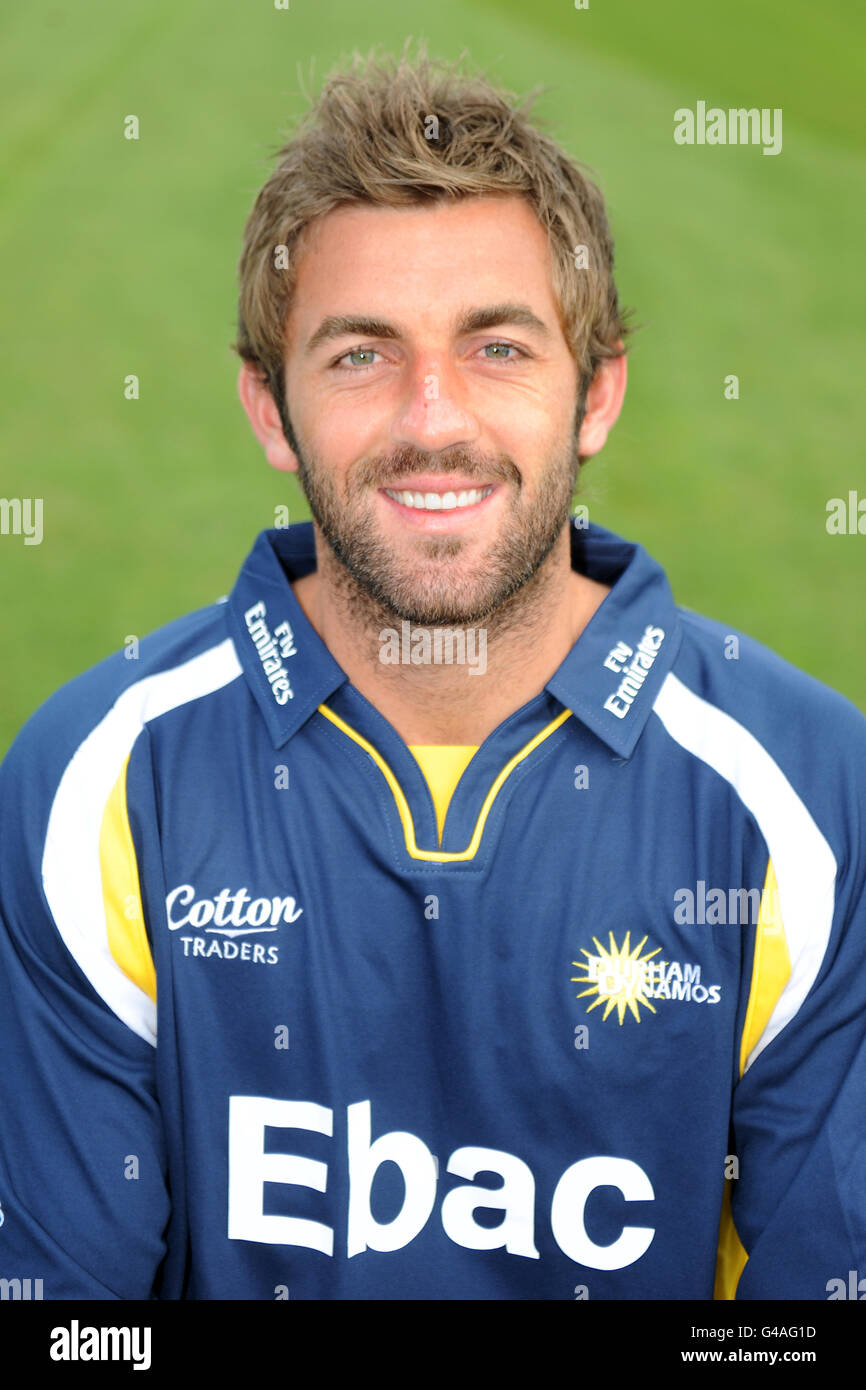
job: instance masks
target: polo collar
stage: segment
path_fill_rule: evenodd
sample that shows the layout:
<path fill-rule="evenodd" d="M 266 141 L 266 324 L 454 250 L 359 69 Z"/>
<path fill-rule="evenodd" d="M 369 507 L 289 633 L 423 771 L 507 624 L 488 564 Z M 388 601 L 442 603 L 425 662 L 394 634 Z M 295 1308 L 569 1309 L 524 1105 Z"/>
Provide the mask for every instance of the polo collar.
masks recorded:
<path fill-rule="evenodd" d="M 281 747 L 348 678 L 305 616 L 290 583 L 315 570 L 316 562 L 312 522 L 301 522 L 286 528 L 267 529 L 259 534 L 227 601 L 229 626 L 242 668 L 276 747 Z"/>
<path fill-rule="evenodd" d="M 570 532 L 572 567 L 593 579 L 611 586 L 611 590 L 545 688 L 620 757 L 630 756 L 649 717 L 655 697 L 676 656 L 681 637 L 678 613 L 664 570 L 640 547 L 591 522 L 583 530 L 573 525 Z M 293 592 L 292 582 L 315 570 L 316 560 L 312 521 L 264 531 L 258 537 L 227 600 L 227 619 L 243 670 L 276 747 L 281 747 L 348 678 L 305 616 Z"/>
<path fill-rule="evenodd" d="M 655 698 L 678 653 L 682 634 L 678 611 L 664 569 L 638 544 L 624 539 L 591 522 L 585 529 L 571 528 L 572 568 L 612 587 L 545 689 L 570 710 L 619 757 L 630 757 L 651 713 Z"/>

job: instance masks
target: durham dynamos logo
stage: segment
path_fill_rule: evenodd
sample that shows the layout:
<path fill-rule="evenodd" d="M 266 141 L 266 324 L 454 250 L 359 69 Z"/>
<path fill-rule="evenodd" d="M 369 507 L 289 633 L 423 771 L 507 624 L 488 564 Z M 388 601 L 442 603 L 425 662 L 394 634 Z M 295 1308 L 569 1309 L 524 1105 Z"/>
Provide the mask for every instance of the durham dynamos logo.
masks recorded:
<path fill-rule="evenodd" d="M 701 968 L 699 964 L 655 959 L 663 948 L 659 947 L 640 955 L 648 939 L 645 935 L 636 947 L 630 949 L 630 931 L 627 931 L 621 948 L 617 946 L 613 933 L 609 933 L 609 949 L 605 949 L 594 936 L 596 955 L 580 948 L 587 961 L 571 963 L 585 974 L 571 978 L 573 982 L 588 986 L 575 997 L 598 996 L 588 1005 L 587 1013 L 604 1004 L 603 1021 L 616 1008 L 619 1024 L 623 1024 L 627 1009 L 639 1023 L 641 1006 L 656 1014 L 652 999 L 682 1000 L 698 1003 L 720 1003 L 721 985 L 704 985 L 701 981 Z"/>
<path fill-rule="evenodd" d="M 234 891 L 224 887 L 212 898 L 197 898 L 194 885 L 182 884 L 169 892 L 166 898 L 166 914 L 169 930 L 173 932 L 183 928 L 204 929 L 204 935 L 185 935 L 180 938 L 186 956 L 218 956 L 223 959 L 239 959 L 256 963 L 275 964 L 278 960 L 278 946 L 273 944 L 266 947 L 260 942 L 237 942 L 235 938 L 277 931 L 281 924 L 295 922 L 303 912 L 293 896 L 254 898 L 245 886 Z M 227 939 L 206 941 L 208 935 Z"/>

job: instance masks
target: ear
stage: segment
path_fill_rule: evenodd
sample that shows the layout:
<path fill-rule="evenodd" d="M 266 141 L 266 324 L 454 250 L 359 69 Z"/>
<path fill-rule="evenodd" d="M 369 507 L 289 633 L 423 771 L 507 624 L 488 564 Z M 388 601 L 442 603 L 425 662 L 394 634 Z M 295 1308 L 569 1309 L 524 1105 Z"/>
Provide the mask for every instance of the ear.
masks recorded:
<path fill-rule="evenodd" d="M 581 427 L 578 444 L 578 455 L 581 460 L 591 457 L 601 450 L 621 411 L 627 384 L 627 368 L 625 355 L 605 360 L 599 365 L 587 394 L 585 415 Z"/>
<path fill-rule="evenodd" d="M 240 369 L 238 380 L 238 394 L 256 437 L 264 449 L 269 464 L 278 469 L 289 471 L 298 471 L 297 457 L 285 438 L 279 414 L 264 373 L 257 364 L 245 362 Z"/>

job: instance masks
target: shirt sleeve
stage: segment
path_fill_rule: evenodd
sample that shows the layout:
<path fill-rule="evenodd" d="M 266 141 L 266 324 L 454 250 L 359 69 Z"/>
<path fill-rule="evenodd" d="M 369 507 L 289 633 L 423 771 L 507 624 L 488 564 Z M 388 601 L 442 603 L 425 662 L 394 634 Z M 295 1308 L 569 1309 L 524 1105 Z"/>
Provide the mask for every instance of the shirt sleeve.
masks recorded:
<path fill-rule="evenodd" d="M 155 982 L 137 887 L 135 854 L 125 802 L 126 748 L 99 733 L 109 717 L 83 736 L 74 700 L 59 706 L 57 696 L 21 732 L 0 769 L 0 1272 L 18 1297 L 16 1281 L 37 1281 L 43 1299 L 144 1299 L 156 1296 L 169 1216 L 166 1146 L 156 1090 Z"/>
<path fill-rule="evenodd" d="M 833 773 L 833 752 L 825 747 L 822 762 L 824 794 L 815 793 L 816 836 L 802 891 L 796 901 L 769 865 L 764 910 L 756 931 L 751 982 L 732 1108 L 733 1162 L 722 1221 L 716 1294 L 718 1298 L 822 1300 L 863 1296 L 850 1291 L 866 1274 L 866 726 L 859 715 L 847 722 L 851 740 Z"/>

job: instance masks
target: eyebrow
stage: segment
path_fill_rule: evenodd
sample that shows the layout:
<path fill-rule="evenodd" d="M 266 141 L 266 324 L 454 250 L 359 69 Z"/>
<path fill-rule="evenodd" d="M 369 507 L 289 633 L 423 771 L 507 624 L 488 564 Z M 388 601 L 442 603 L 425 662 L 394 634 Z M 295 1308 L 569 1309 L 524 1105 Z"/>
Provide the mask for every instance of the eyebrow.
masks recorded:
<path fill-rule="evenodd" d="M 528 329 L 544 339 L 550 339 L 551 331 L 528 305 L 516 303 L 503 303 L 464 311 L 457 319 L 456 327 L 457 335 L 461 336 L 506 324 Z M 382 320 L 361 315 L 332 315 L 324 318 L 307 343 L 304 355 L 309 355 L 323 343 L 346 336 L 394 340 L 404 335 L 397 325 Z"/>

